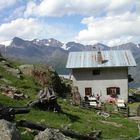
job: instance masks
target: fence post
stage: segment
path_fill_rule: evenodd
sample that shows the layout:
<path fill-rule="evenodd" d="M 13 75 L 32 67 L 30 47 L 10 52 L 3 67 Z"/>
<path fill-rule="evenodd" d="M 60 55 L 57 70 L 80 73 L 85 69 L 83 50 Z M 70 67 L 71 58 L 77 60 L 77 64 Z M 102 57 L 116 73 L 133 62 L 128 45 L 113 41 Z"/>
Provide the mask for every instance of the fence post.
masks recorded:
<path fill-rule="evenodd" d="M 137 108 L 137 116 L 140 116 L 140 104 Z"/>

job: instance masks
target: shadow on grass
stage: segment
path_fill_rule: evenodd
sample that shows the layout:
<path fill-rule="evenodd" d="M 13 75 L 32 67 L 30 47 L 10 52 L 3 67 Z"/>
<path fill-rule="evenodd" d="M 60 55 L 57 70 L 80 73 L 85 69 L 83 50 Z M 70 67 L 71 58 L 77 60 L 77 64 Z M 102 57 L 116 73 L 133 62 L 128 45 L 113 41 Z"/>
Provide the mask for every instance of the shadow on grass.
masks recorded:
<path fill-rule="evenodd" d="M 60 113 L 65 115 L 72 121 L 70 122 L 75 122 L 79 120 L 81 118 L 79 116 L 73 115 L 69 113 L 61 111 Z"/>
<path fill-rule="evenodd" d="M 66 115 L 71 121 L 72 122 L 78 121 L 80 118 L 80 117 L 66 112 L 62 111 L 60 106 L 56 103 L 57 104 L 52 104 L 48 102 L 45 102 L 45 104 L 41 103 L 39 100 L 35 100 L 35 101 L 32 102 L 32 101 L 28 103 L 28 105 L 27 106 L 31 108 L 33 107 L 33 108 L 45 111 L 49 112 L 49 111 L 53 112 L 54 110 L 59 114 Z"/>

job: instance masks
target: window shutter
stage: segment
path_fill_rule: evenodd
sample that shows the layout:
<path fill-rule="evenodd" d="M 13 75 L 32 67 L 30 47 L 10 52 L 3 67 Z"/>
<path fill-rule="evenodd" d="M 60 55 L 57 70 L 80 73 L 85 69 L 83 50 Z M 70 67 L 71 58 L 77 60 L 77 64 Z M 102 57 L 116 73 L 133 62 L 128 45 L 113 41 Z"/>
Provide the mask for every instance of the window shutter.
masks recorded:
<path fill-rule="evenodd" d="M 120 88 L 118 87 L 116 87 L 116 93 L 119 94 L 120 94 Z"/>
<path fill-rule="evenodd" d="M 107 95 L 110 95 L 110 88 L 107 88 Z"/>

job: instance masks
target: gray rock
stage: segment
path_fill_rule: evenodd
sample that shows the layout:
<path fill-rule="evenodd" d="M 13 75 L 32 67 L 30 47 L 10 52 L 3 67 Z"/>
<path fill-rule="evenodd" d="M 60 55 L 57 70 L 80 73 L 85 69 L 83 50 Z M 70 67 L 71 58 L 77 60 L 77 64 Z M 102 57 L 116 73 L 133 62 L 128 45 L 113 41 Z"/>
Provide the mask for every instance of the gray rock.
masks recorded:
<path fill-rule="evenodd" d="M 0 120 L 0 140 L 21 140 L 21 137 L 19 132 L 13 124 L 5 120 Z"/>
<path fill-rule="evenodd" d="M 0 88 L 1 94 L 5 95 L 11 98 L 17 99 L 21 99 L 28 98 L 26 95 L 26 98 L 22 91 L 16 88 L 16 87 L 5 85 L 0 85 Z M 6 82 L 6 81 L 5 80 L 5 82 Z"/>
<path fill-rule="evenodd" d="M 12 75 L 18 77 L 16 78 L 20 78 L 20 73 L 21 73 L 19 69 L 9 68 L 5 69 L 12 74 Z"/>
<path fill-rule="evenodd" d="M 23 74 L 31 76 L 32 75 L 32 71 L 34 68 L 34 66 L 29 64 L 23 64 L 25 65 L 20 65 L 19 68 L 20 70 Z"/>
<path fill-rule="evenodd" d="M 45 128 L 45 131 L 40 132 L 37 136 L 36 135 L 34 140 L 72 140 L 72 139 L 65 136 L 61 133 L 60 133 L 58 129 L 51 129 L 47 128 L 46 130 Z"/>

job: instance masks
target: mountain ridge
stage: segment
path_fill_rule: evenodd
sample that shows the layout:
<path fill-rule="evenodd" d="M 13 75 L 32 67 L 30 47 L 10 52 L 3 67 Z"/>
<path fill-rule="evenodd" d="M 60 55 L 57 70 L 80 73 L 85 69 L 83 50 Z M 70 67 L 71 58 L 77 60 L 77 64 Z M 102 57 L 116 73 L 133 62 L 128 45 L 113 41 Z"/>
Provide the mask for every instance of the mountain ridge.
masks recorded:
<path fill-rule="evenodd" d="M 0 46 L 11 47 L 15 47 L 19 46 L 17 47 L 24 45 L 25 47 L 34 45 L 34 47 L 45 47 L 45 46 L 62 48 L 63 50 L 72 51 L 84 51 L 88 50 L 91 51 L 97 49 L 97 50 L 99 49 L 104 50 L 115 49 L 119 50 L 120 49 L 131 49 L 129 50 L 134 51 L 135 48 L 135 51 L 140 50 L 140 47 L 138 47 L 139 45 L 134 44 L 136 43 L 130 42 L 123 44 L 110 47 L 110 46 L 103 44 L 99 42 L 95 44 L 91 45 L 85 45 L 77 42 L 71 41 L 66 43 L 62 43 L 62 42 L 57 40 L 57 39 L 52 38 L 44 39 L 40 39 L 26 40 L 18 37 L 14 37 L 9 45 L 5 45 L 0 43 Z M 65 48 L 64 46 L 65 44 Z"/>

